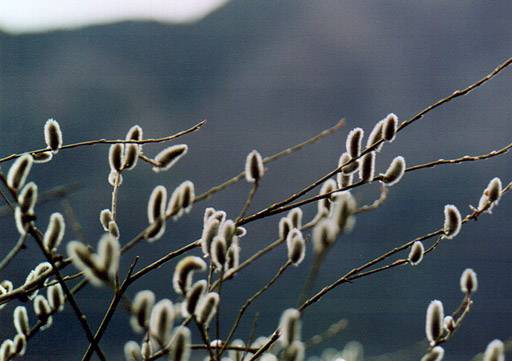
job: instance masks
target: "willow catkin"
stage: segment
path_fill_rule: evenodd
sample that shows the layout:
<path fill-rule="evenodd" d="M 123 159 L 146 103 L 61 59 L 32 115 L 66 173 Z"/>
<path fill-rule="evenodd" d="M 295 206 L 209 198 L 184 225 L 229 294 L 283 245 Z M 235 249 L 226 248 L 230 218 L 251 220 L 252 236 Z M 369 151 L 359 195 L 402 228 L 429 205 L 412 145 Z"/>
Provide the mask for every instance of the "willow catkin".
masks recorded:
<path fill-rule="evenodd" d="M 358 169 L 358 162 L 354 159 L 346 152 L 340 156 L 338 163 L 338 167 L 341 171 L 343 173 L 347 175 L 349 175 L 355 173 Z"/>
<path fill-rule="evenodd" d="M 280 342 L 283 347 L 287 347 L 294 341 L 301 339 L 301 324 L 300 313 L 297 309 L 289 308 L 282 313 L 279 324 L 280 338 Z"/>
<path fill-rule="evenodd" d="M 187 154 L 188 150 L 188 146 L 185 144 L 180 144 L 178 145 L 174 145 L 166 148 L 156 155 L 154 159 L 158 166 L 153 167 L 153 171 L 157 172 L 164 171 L 168 170 L 180 160 L 183 156 Z"/>
<path fill-rule="evenodd" d="M 17 334 L 13 339 L 14 353 L 15 351 L 16 356 L 22 356 L 26 353 L 27 340 L 26 336 L 21 334 Z"/>
<path fill-rule="evenodd" d="M 121 186 L 123 182 L 123 178 L 122 174 L 114 170 L 111 170 L 108 177 L 108 182 L 112 187 L 116 187 Z"/>
<path fill-rule="evenodd" d="M 119 239 L 120 237 L 120 231 L 118 226 L 116 222 L 115 221 L 111 221 L 110 223 L 109 221 L 108 230 L 109 234 L 113 236 L 114 238 Z"/>
<path fill-rule="evenodd" d="M 346 148 L 348 155 L 352 158 L 356 158 L 360 155 L 361 149 L 361 145 L 364 134 L 364 133 L 363 129 L 359 128 L 354 128 L 354 129 L 350 131 L 347 137 L 346 142 Z"/>
<path fill-rule="evenodd" d="M 330 211 L 331 205 L 331 196 L 328 196 L 328 197 L 320 199 L 317 203 L 317 215 L 326 214 Z M 327 179 L 322 185 L 319 192 L 319 195 L 323 195 L 330 194 L 337 189 L 337 182 L 332 179 Z"/>
<path fill-rule="evenodd" d="M 422 242 L 418 241 L 415 241 L 411 247 L 408 257 L 408 262 L 413 266 L 419 265 L 418 264 L 422 261 L 424 254 L 424 247 Z"/>
<path fill-rule="evenodd" d="M 443 326 L 446 331 L 450 333 L 454 331 L 456 327 L 456 323 L 452 316 L 448 315 L 449 316 L 445 316 L 443 322 Z"/>
<path fill-rule="evenodd" d="M 29 173 L 33 163 L 33 159 L 31 155 L 25 154 L 17 158 L 14 162 L 9 169 L 7 176 L 7 184 L 9 188 L 15 191 L 19 189 L 24 185 Z"/>
<path fill-rule="evenodd" d="M 160 239 L 164 234 L 166 229 L 166 224 L 165 219 L 161 218 L 157 219 L 147 227 L 144 233 L 144 238 L 149 242 L 153 242 Z"/>
<path fill-rule="evenodd" d="M 280 220 L 278 225 L 279 229 L 279 239 L 284 240 L 286 239 L 290 231 L 294 228 L 292 224 L 292 221 L 287 217 L 282 217 Z"/>
<path fill-rule="evenodd" d="M 477 275 L 472 268 L 468 268 L 463 271 L 463 272 L 460 279 L 460 285 L 461 291 L 465 294 L 470 294 L 476 292 L 478 288 L 478 284 Z"/>
<path fill-rule="evenodd" d="M 335 241 L 337 234 L 338 229 L 336 224 L 332 220 L 328 219 L 323 219 L 317 223 L 313 229 L 313 247 L 316 254 L 321 254 L 325 252 Z"/>
<path fill-rule="evenodd" d="M 438 300 L 433 300 L 429 305 L 427 309 L 426 316 L 426 336 L 432 346 L 436 341 L 440 338 L 443 332 L 444 310 L 442 302 Z"/>
<path fill-rule="evenodd" d="M 30 328 L 28 315 L 27 310 L 25 306 L 18 306 L 14 309 L 13 316 L 13 322 L 16 330 L 19 334 L 28 335 L 30 331 Z"/>
<path fill-rule="evenodd" d="M 233 242 L 230 246 L 227 251 L 226 258 L 226 264 L 225 266 L 227 271 L 235 269 L 239 266 L 240 262 L 240 248 L 238 244 L 238 242 Z"/>
<path fill-rule="evenodd" d="M 383 138 L 389 142 L 391 142 L 395 139 L 398 125 L 398 118 L 395 114 L 391 113 L 386 116 L 386 117 L 383 121 Z"/>
<path fill-rule="evenodd" d="M 51 326 L 52 322 L 52 310 L 46 298 L 41 295 L 39 295 L 34 298 L 33 303 L 34 312 L 36 316 L 39 320 L 44 326 L 40 328 L 43 330 Z"/>
<path fill-rule="evenodd" d="M 304 259 L 305 255 L 305 241 L 301 232 L 297 229 L 292 229 L 288 234 L 286 239 L 288 254 L 288 259 L 294 266 L 298 266 Z"/>
<path fill-rule="evenodd" d="M 130 320 L 130 324 L 134 332 L 138 333 L 142 333 L 148 328 L 152 309 L 155 303 L 155 296 L 153 292 L 149 290 L 144 290 L 138 292 L 135 296 L 132 302 L 130 309 L 131 315 Z"/>
<path fill-rule="evenodd" d="M 297 207 L 292 209 L 288 212 L 287 217 L 291 222 L 293 227 L 299 229 L 302 227 L 303 212 L 301 208 Z"/>
<path fill-rule="evenodd" d="M 204 225 L 200 242 L 203 253 L 206 256 L 210 254 L 211 248 L 211 244 L 215 236 L 218 234 L 221 222 L 213 216 L 208 219 L 207 223 Z"/>
<path fill-rule="evenodd" d="M 495 340 L 491 341 L 486 348 L 485 353 L 484 351 L 483 361 L 505 361 L 504 346 L 503 341 L 496 339 Z"/>
<path fill-rule="evenodd" d="M 59 123 L 53 119 L 49 119 L 45 124 L 44 129 L 44 135 L 45 141 L 47 145 L 52 151 L 52 152 L 57 153 L 62 146 L 63 142 L 62 137 L 62 132 Z"/>
<path fill-rule="evenodd" d="M 55 252 L 61 243 L 63 239 L 65 232 L 65 223 L 64 218 L 61 213 L 56 212 L 51 214 L 48 226 L 44 234 L 43 239 L 43 244 L 47 252 Z"/>
<path fill-rule="evenodd" d="M 38 195 L 38 189 L 37 185 L 33 182 L 29 182 L 23 187 L 18 196 L 18 203 L 23 214 L 33 215 L 35 205 L 37 201 Z"/>
<path fill-rule="evenodd" d="M 166 216 L 170 217 L 174 217 L 174 219 L 178 219 L 182 214 L 184 212 L 189 213 L 192 208 L 195 199 L 195 195 L 194 184 L 190 181 L 185 181 L 176 188 L 172 194 L 169 200 L 166 210 Z"/>
<path fill-rule="evenodd" d="M 225 239 L 222 237 L 217 235 L 214 238 L 211 245 L 211 254 L 212 262 L 216 270 L 220 271 L 224 269 L 226 261 L 227 251 L 227 245 Z"/>
<path fill-rule="evenodd" d="M 59 312 L 63 310 L 64 308 L 65 301 L 65 297 L 64 292 L 61 285 L 58 283 L 55 284 L 47 287 L 47 299 L 49 304 L 52 311 L 53 312 Z"/>
<path fill-rule="evenodd" d="M 396 156 L 392 161 L 386 171 L 382 176 L 382 182 L 389 187 L 394 185 L 398 183 L 402 178 L 405 172 L 406 168 L 406 164 L 405 159 L 401 156 Z"/>
<path fill-rule="evenodd" d="M 264 167 L 263 160 L 261 155 L 258 151 L 254 150 L 247 155 L 245 166 L 245 177 L 247 182 L 252 183 L 258 182 L 262 178 L 264 174 Z"/>
<path fill-rule="evenodd" d="M 453 205 L 446 205 L 444 209 L 444 229 L 443 227 L 444 234 L 444 238 L 451 239 L 457 236 L 460 231 L 462 224 L 462 218 L 460 213 L 458 209 Z"/>
<path fill-rule="evenodd" d="M 121 248 L 118 239 L 110 234 L 104 234 L 100 239 L 98 246 L 96 262 L 95 262 L 101 271 L 107 273 L 108 280 L 114 280 L 116 276 L 119 269 L 119 265 L 121 253 Z"/>
<path fill-rule="evenodd" d="M 5 339 L 0 346 L 0 360 L 4 360 L 7 361 L 11 359 L 15 356 L 15 347 L 13 341 L 9 339 Z"/>
<path fill-rule="evenodd" d="M 167 190 L 164 186 L 160 185 L 153 189 L 148 202 L 147 213 L 148 221 L 150 224 L 155 222 L 156 218 L 157 219 L 163 218 L 165 215 L 165 211 L 167 199 Z"/>
<path fill-rule="evenodd" d="M 189 288 L 186 294 L 185 301 L 182 305 L 182 312 L 187 316 L 194 315 L 196 310 L 197 305 L 200 299 L 205 293 L 207 288 L 207 284 L 206 280 L 201 280 L 196 282 L 191 286 Z"/>
<path fill-rule="evenodd" d="M 236 237 L 236 225 L 234 221 L 230 219 L 227 220 L 221 224 L 219 231 L 219 235 L 224 239 L 228 248 L 231 246 L 234 237 Z"/>
<path fill-rule="evenodd" d="M 114 171 L 118 173 L 121 172 L 124 166 L 124 144 L 120 143 L 116 143 L 116 144 L 111 145 L 109 149 L 109 156 L 108 158 L 111 171 Z"/>
<path fill-rule="evenodd" d="M 371 152 L 367 153 L 360 159 L 359 164 L 359 178 L 363 181 L 367 182 L 371 182 L 373 180 L 375 171 L 375 152 Z"/>
<path fill-rule="evenodd" d="M 169 341 L 172 329 L 173 324 L 175 319 L 175 313 L 173 304 L 171 300 L 167 299 L 163 299 L 156 303 L 153 308 L 151 314 L 149 324 L 149 334 L 153 339 L 157 341 L 159 345 L 163 346 Z"/>
<path fill-rule="evenodd" d="M 33 286 L 32 282 L 33 283 L 36 280 L 37 276 L 34 270 L 31 270 L 28 274 L 25 280 L 23 285 L 26 287 L 30 286 L 29 285 Z M 27 293 L 27 297 L 30 301 L 31 300 L 37 295 L 39 291 L 36 286 L 36 288 L 31 292 Z"/>
<path fill-rule="evenodd" d="M 210 322 L 217 312 L 218 306 L 220 299 L 218 293 L 214 292 L 209 292 L 201 297 L 196 307 L 195 314 L 196 319 L 199 324 L 203 325 L 203 327 L 207 328 Z"/>
<path fill-rule="evenodd" d="M 486 213 L 492 213 L 492 209 L 498 204 L 502 194 L 502 183 L 499 177 L 495 177 L 490 181 L 488 185 L 485 189 L 480 199 L 478 209 L 481 210 L 486 209 Z"/>
<path fill-rule="evenodd" d="M 140 145 L 128 143 L 130 144 L 125 144 L 125 147 L 123 163 L 123 169 L 130 170 L 134 168 L 137 164 L 137 163 L 139 156 L 139 146 Z"/>
<path fill-rule="evenodd" d="M 173 288 L 176 293 L 179 294 L 185 295 L 190 287 L 192 282 L 193 273 L 199 271 L 206 271 L 207 266 L 204 260 L 199 257 L 195 256 L 186 256 L 179 261 L 176 266 L 173 276 Z"/>
<path fill-rule="evenodd" d="M 174 334 L 172 343 L 170 349 L 169 360 L 174 361 L 188 361 L 190 357 L 191 345 L 191 332 L 187 327 L 183 326 L 179 326 L 176 330 Z"/>
<path fill-rule="evenodd" d="M 336 231 L 342 233 L 350 230 L 355 221 L 355 217 L 352 215 L 355 213 L 357 205 L 355 199 L 349 191 L 338 193 L 335 197 L 334 203 L 332 207 L 331 217 L 332 221 L 336 223 L 338 230 Z"/>
<path fill-rule="evenodd" d="M 33 158 L 33 162 L 36 163 L 46 163 L 52 160 L 53 158 L 53 153 L 50 151 L 45 151 L 47 152 L 43 152 L 31 153 L 31 154 Z"/>
<path fill-rule="evenodd" d="M 353 179 L 353 173 L 357 168 L 357 162 L 353 162 L 354 166 L 352 168 L 353 172 L 350 172 L 347 173 L 342 170 L 338 171 L 337 176 L 336 174 L 337 180 L 337 184 L 338 188 L 345 188 L 351 185 L 352 185 Z M 350 160 L 350 157 L 347 153 L 343 153 L 340 157 L 338 163 L 338 167 L 341 168 L 344 164 Z"/>
<path fill-rule="evenodd" d="M 124 346 L 124 354 L 126 361 L 142 361 L 142 356 L 141 349 L 138 343 L 134 341 L 128 341 Z"/>
<path fill-rule="evenodd" d="M 283 356 L 283 361 L 303 361 L 305 357 L 305 347 L 304 343 L 298 340 L 294 340 L 284 351 Z"/>
<path fill-rule="evenodd" d="M 233 349 L 228 351 L 229 357 L 230 360 L 235 361 L 243 361 L 244 351 Z M 232 346 L 241 348 L 245 348 L 247 346 L 246 345 L 244 341 L 240 339 L 236 339 L 231 342 Z"/>
<path fill-rule="evenodd" d="M 426 353 L 421 359 L 421 361 L 440 361 L 443 359 L 444 355 L 444 349 L 440 346 L 436 346 Z"/>
<path fill-rule="evenodd" d="M 78 241 L 72 241 L 67 244 L 67 253 L 75 267 L 84 273 L 84 275 L 93 285 L 98 286 L 102 285 L 102 276 L 98 274 L 98 271 L 94 256 L 90 249 L 84 244 Z"/>
<path fill-rule="evenodd" d="M 141 141 L 143 138 L 143 132 L 142 128 L 138 125 L 133 125 L 128 131 L 126 135 L 126 140 L 132 140 Z"/>
<path fill-rule="evenodd" d="M 383 140 L 383 136 L 384 120 L 380 120 L 380 121 L 376 123 L 374 127 L 370 133 L 367 140 L 366 147 L 367 148 L 369 148 L 380 141 Z M 378 152 L 380 151 L 383 145 L 383 143 L 381 143 L 376 147 L 375 151 Z"/>

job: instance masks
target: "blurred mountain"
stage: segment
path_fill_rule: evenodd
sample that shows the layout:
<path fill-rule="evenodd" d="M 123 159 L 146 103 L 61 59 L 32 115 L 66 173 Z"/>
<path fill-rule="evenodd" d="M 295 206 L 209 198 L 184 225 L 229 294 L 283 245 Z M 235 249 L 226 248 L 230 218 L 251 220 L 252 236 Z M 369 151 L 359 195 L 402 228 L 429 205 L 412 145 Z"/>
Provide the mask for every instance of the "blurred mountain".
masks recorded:
<path fill-rule="evenodd" d="M 99 138 L 121 138 L 132 124 L 141 124 L 147 137 L 157 137 L 189 127 L 207 117 L 207 127 L 180 140 L 190 145 L 190 154 L 169 172 L 154 174 L 144 163 L 125 177 L 120 193 L 120 223 L 123 241 L 146 226 L 145 207 L 151 189 L 161 183 L 172 189 L 187 178 L 193 180 L 199 193 L 241 171 L 246 153 L 255 148 L 267 155 L 298 142 L 334 124 L 341 116 L 347 117 L 347 129 L 297 154 L 271 165 L 254 203 L 254 211 L 299 189 L 335 166 L 348 130 L 359 125 L 369 132 L 374 123 L 392 111 L 403 120 L 438 99 L 477 80 L 511 55 L 510 1 L 483 2 L 405 1 L 380 2 L 338 1 L 234 1 L 204 20 L 192 25 L 169 26 L 153 23 L 123 23 L 64 32 L 14 36 L 0 33 L 0 150 L 3 155 L 42 147 L 42 128 L 47 118 L 54 117 L 61 123 L 66 143 Z M 350 327 L 327 344 L 338 349 L 353 338 L 362 341 L 369 356 L 408 347 L 424 337 L 424 312 L 431 299 L 441 298 L 450 311 L 459 303 L 458 277 L 465 267 L 474 267 L 482 283 L 472 312 L 446 349 L 449 359 L 466 360 L 482 350 L 491 339 L 511 337 L 512 308 L 510 226 L 508 222 L 512 201 L 505 198 L 492 216 L 467 226 L 459 237 L 443 245 L 418 268 L 390 272 L 340 288 L 305 315 L 305 338 L 320 332 L 336 319 L 347 317 Z M 410 174 L 392 191 L 384 206 L 370 215 L 360 215 L 353 233 L 340 239 L 323 266 L 318 287 L 356 265 L 392 247 L 441 226 L 443 205 L 451 202 L 465 212 L 470 204 L 475 204 L 488 181 L 495 176 L 510 181 L 510 161 L 507 155 L 486 162 L 442 167 Z M 381 172 L 393 157 L 402 153 L 409 164 L 486 152 L 511 142 L 510 69 L 475 92 L 433 112 L 405 131 L 378 156 L 378 167 Z M 102 233 L 96 215 L 110 204 L 111 190 L 108 184 L 107 146 L 98 146 L 60 152 L 52 163 L 34 168 L 33 177 L 42 190 L 79 181 L 83 188 L 70 198 L 88 240 L 93 245 Z M 197 206 L 190 216 L 169 227 L 168 239 L 140 247 L 141 265 L 156 259 L 162 253 L 199 238 L 203 208 L 212 205 L 236 217 L 249 188 L 242 183 Z M 55 360 L 75 360 L 87 344 L 68 309 L 47 332 L 32 341 L 26 360 L 40 360 L 41 350 L 50 352 Z M 282 310 L 295 304 L 309 264 L 286 274 L 270 295 L 254 306 L 241 330 L 247 336 L 255 309 L 261 310 L 257 334 L 271 333 Z M 282 249 L 254 266 L 225 288 L 225 320 L 232 320 L 240 302 L 269 278 L 286 257 Z M 242 246 L 244 258 L 277 237 L 277 217 L 251 226 Z M 124 342 L 134 337 L 122 309 L 111 325 L 104 345 L 112 354 L 121 353 Z M 79 300 L 95 325 L 106 307 L 109 291 L 87 289 Z M 40 259 L 35 247 L 29 247 L 16 265 L 9 267 L 2 276 L 19 284 Z M 155 288 L 161 297 L 172 297 L 170 285 L 173 265 L 166 266 L 134 288 Z M 2 221 L 4 252 L 17 240 L 13 220 L 5 217 Z M 370 202 L 379 194 L 376 184 L 353 192 L 361 203 Z M 59 201 L 40 207 L 41 228 L 51 212 L 63 209 Z M 1 321 L 9 325 L 11 305 L 0 312 Z M 144 146 L 148 155 L 155 155 L 163 145 Z M 0 333 L 3 338 L 12 336 L 13 329 L 6 326 Z M 307 208 L 307 216 L 314 214 L 314 205 Z M 57 346 L 47 340 L 59 340 Z"/>

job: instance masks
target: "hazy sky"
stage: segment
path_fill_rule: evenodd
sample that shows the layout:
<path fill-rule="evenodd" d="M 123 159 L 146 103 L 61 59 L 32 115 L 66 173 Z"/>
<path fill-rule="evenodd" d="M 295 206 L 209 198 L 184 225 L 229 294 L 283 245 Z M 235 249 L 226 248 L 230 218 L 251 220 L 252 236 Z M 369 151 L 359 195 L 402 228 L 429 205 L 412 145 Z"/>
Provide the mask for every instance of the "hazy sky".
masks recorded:
<path fill-rule="evenodd" d="M 203 18 L 229 1 L 229 0 L 89 0 L 0 0 L 0 29 L 9 32 L 19 33 L 30 32 L 38 32 L 58 29 L 73 28 L 94 24 L 100 24 L 128 20 L 151 20 L 174 23 L 198 21 Z"/>

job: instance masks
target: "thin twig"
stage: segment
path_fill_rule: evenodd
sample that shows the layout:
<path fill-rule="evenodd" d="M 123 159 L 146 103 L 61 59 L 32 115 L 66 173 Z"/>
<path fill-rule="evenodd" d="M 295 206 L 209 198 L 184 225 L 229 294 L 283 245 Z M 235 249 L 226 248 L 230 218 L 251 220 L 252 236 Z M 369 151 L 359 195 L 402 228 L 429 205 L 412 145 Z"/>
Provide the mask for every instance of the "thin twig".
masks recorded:
<path fill-rule="evenodd" d="M 26 247 L 25 243 L 27 236 L 28 235 L 24 234 L 19 236 L 19 238 L 17 242 L 9 252 L 0 262 L 0 271 L 1 271 L 13 260 L 20 250 L 24 249 Z"/>

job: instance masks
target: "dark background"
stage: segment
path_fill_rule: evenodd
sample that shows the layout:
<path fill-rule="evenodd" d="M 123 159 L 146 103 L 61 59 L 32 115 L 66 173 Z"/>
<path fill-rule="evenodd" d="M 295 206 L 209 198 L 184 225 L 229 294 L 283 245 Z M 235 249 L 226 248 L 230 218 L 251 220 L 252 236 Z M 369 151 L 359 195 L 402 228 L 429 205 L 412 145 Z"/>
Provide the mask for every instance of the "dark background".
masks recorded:
<path fill-rule="evenodd" d="M 4 155 L 42 147 L 44 122 L 51 116 L 60 121 L 66 143 L 89 139 L 122 137 L 132 124 L 140 124 L 148 138 L 170 134 L 208 118 L 206 128 L 181 140 L 191 146 L 188 156 L 168 172 L 156 174 L 144 163 L 126 176 L 119 195 L 122 242 L 128 240 L 146 225 L 146 203 L 151 189 L 161 183 L 171 190 L 185 179 L 193 180 L 199 193 L 241 171 L 247 153 L 256 147 L 264 156 L 301 141 L 336 122 L 342 115 L 348 119 L 346 128 L 316 145 L 270 166 L 252 210 L 259 209 L 297 190 L 334 167 L 344 147 L 345 134 L 356 125 L 369 131 L 374 123 L 392 111 L 403 120 L 434 101 L 480 78 L 511 54 L 510 1 L 234 1 L 197 24 L 176 26 L 131 22 L 76 30 L 17 36 L 0 33 L 0 153 Z M 423 339 L 425 311 L 430 299 L 442 299 L 447 310 L 452 310 L 460 303 L 459 276 L 466 266 L 476 269 L 480 283 L 473 310 L 452 340 L 445 347 L 448 360 L 468 360 L 495 338 L 508 339 L 512 333 L 512 286 L 510 231 L 511 200 L 507 194 L 493 214 L 464 227 L 459 237 L 442 245 L 418 267 L 389 271 L 339 288 L 304 314 L 304 338 L 310 337 L 340 318 L 348 318 L 349 328 L 318 348 L 308 350 L 308 356 L 318 355 L 324 347 L 342 348 L 350 339 L 362 342 L 368 357 L 408 347 Z M 477 204 L 482 190 L 494 175 L 510 182 L 510 159 L 508 155 L 489 160 L 410 173 L 392 190 L 385 205 L 375 212 L 358 217 L 354 232 L 340 238 L 321 269 L 320 284 L 330 282 L 351 268 L 403 242 L 441 226 L 444 204 L 455 204 L 465 214 L 470 204 Z M 478 90 L 431 113 L 403 132 L 393 144 L 387 145 L 377 159 L 380 172 L 395 155 L 403 154 L 409 164 L 487 152 L 511 142 L 511 73 L 509 69 Z M 97 214 L 110 205 L 111 189 L 106 180 L 108 174 L 107 145 L 60 152 L 51 163 L 35 167 L 31 176 L 43 191 L 57 185 L 79 182 L 83 188 L 69 197 L 89 242 L 94 245 L 101 234 Z M 167 235 L 157 243 L 138 247 L 142 265 L 200 236 L 203 208 L 212 205 L 236 217 L 249 187 L 243 182 L 205 202 L 199 203 L 190 216 L 169 225 Z M 26 360 L 78 360 L 87 343 L 69 307 L 55 317 L 54 326 L 30 341 Z M 283 309 L 294 306 L 312 257 L 301 268 L 288 271 L 275 287 L 250 310 L 239 335 L 246 339 L 255 310 L 259 311 L 257 336 L 272 332 Z M 280 249 L 261 260 L 224 288 L 222 312 L 226 326 L 233 318 L 241 302 L 269 279 L 285 259 L 285 251 Z M 276 238 L 278 216 L 250 225 L 242 244 L 242 259 Z M 121 359 L 123 344 L 134 337 L 123 310 L 119 311 L 101 344 L 114 359 Z M 95 329 L 111 295 L 106 288 L 88 288 L 78 298 Z M 32 243 L 0 276 L 19 285 L 41 258 Z M 170 287 L 174 263 L 167 265 L 128 290 L 131 296 L 139 289 L 152 288 L 161 297 L 176 298 Z M 18 238 L 12 217 L 1 218 L 1 253 L 6 253 Z M 14 303 L 1 310 L 1 339 L 14 336 L 11 318 Z M 358 188 L 354 193 L 360 203 L 370 202 L 379 194 L 377 185 Z M 63 209 L 58 201 L 38 207 L 39 224 L 43 229 L 51 212 Z M 147 154 L 155 155 L 163 145 L 145 146 Z M 308 218 L 314 213 L 315 205 L 307 207 Z M 421 349 L 410 356 L 419 360 Z M 66 240 L 76 237 L 69 229 Z"/>

